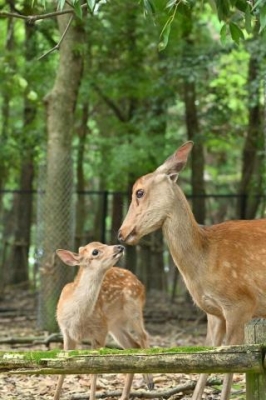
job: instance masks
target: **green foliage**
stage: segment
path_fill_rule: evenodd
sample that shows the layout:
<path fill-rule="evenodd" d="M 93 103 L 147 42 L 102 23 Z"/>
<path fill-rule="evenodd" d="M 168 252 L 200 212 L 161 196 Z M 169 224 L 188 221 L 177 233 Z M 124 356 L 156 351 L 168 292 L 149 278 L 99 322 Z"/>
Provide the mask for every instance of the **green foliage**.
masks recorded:
<path fill-rule="evenodd" d="M 238 44 L 240 43 L 240 39 L 243 39 L 244 41 L 244 34 L 243 32 L 236 23 L 232 22 L 229 23 L 229 28 L 231 35 L 232 39 Z"/>
<path fill-rule="evenodd" d="M 131 180 L 145 172 L 152 170 L 186 138 L 186 128 L 184 119 L 183 92 L 183 79 L 196 83 L 198 113 L 201 131 L 199 138 L 216 157 L 208 171 L 217 187 L 229 177 L 233 183 L 238 179 L 240 171 L 239 151 L 243 143 L 248 120 L 248 89 L 246 85 L 249 53 L 242 44 L 246 37 L 251 38 L 254 30 L 254 18 L 259 15 L 261 32 L 264 28 L 265 1 L 257 1 L 252 8 L 246 1 L 216 1 L 210 2 L 144 0 L 141 7 L 138 3 L 107 3 L 96 9 L 96 0 L 88 0 L 87 5 L 91 12 L 86 20 L 87 42 L 84 73 L 76 114 L 77 123 L 81 119 L 82 105 L 89 100 L 90 108 L 84 165 L 89 188 L 93 177 L 97 176 L 105 188 L 125 190 Z M 15 21 L 15 38 L 16 46 L 11 53 L 5 50 L 5 42 L 7 35 L 7 20 L 2 19 L 0 26 L 1 72 L 1 100 L 3 106 L 5 93 L 10 95 L 12 107 L 10 125 L 5 127 L 6 134 L 1 147 L 1 161 L 7 168 L 11 160 L 13 178 L 19 170 L 20 161 L 27 147 L 34 149 L 36 160 L 41 159 L 45 145 L 45 118 L 42 100 L 52 87 L 56 71 L 58 55 L 51 55 L 38 64 L 35 59 L 58 41 L 58 33 L 53 22 L 48 20 L 41 21 L 36 27 L 37 52 L 34 60 L 26 61 L 22 51 L 25 40 L 25 30 L 24 21 Z M 23 102 L 25 98 L 31 103 L 37 105 L 38 112 L 34 123 L 26 129 L 23 125 Z M 74 0 L 70 2 L 78 18 L 82 18 L 81 2 Z M 229 35 L 238 45 L 237 49 L 227 39 Z M 52 11 L 50 3 L 40 2 L 47 7 L 46 12 Z M 66 3 L 58 0 L 58 10 L 62 9 Z M 228 145 L 233 148 L 229 157 Z M 78 144 L 74 134 L 74 147 Z M 237 162 L 237 173 L 234 167 Z M 4 123 L 1 115 L 0 123 Z M 9 178 L 13 183 L 17 180 Z"/>
<path fill-rule="evenodd" d="M 0 73 L 0 78 L 2 82 L 0 96 L 1 111 L 0 116 L 0 170 L 2 178 L 2 183 L 5 188 L 18 188 L 19 176 L 22 161 L 27 159 L 29 152 L 39 161 L 45 144 L 45 125 L 43 105 L 43 98 L 52 84 L 51 79 L 53 75 L 54 60 L 50 59 L 38 65 L 36 60 L 37 52 L 46 44 L 46 40 L 38 26 L 31 28 L 35 30 L 31 38 L 26 39 L 25 28 L 25 21 L 18 19 L 13 19 L 12 24 L 2 19 L 0 25 L 0 60 L 2 67 Z M 26 113 L 34 109 L 38 110 L 35 118 L 32 122 L 25 125 Z M 26 51 L 35 41 L 32 51 L 32 59 L 26 59 Z"/>
<path fill-rule="evenodd" d="M 261 32 L 265 29 L 266 23 L 266 3 L 264 2 L 258 2 L 261 3 L 257 6 L 260 6 L 259 14 L 260 28 L 260 32 Z"/>
<path fill-rule="evenodd" d="M 221 31 L 221 40 L 223 44 L 225 41 L 225 37 L 230 34 L 231 38 L 237 45 L 249 35 L 251 34 L 259 16 L 260 33 L 264 30 L 266 25 L 266 5 L 265 1 L 257 1 L 252 7 L 251 3 L 244 0 L 210 0 L 204 3 L 205 6 L 208 2 L 211 5 L 219 20 L 224 22 Z M 175 19 L 180 19 L 180 16 L 184 16 L 189 17 L 193 9 L 203 6 L 195 1 L 169 0 L 165 4 L 165 10 L 164 10 L 166 21 L 162 24 L 161 35 L 161 40 L 158 47 L 162 50 L 166 47 L 168 42 L 172 24 Z M 144 7 L 148 13 L 150 1 L 148 6 L 144 3 Z M 155 0 L 153 4 L 157 4 Z M 156 10 L 156 6 L 152 8 Z"/>
<path fill-rule="evenodd" d="M 96 0 L 87 0 L 87 4 L 91 12 L 94 12 L 95 7 L 96 3 Z"/>

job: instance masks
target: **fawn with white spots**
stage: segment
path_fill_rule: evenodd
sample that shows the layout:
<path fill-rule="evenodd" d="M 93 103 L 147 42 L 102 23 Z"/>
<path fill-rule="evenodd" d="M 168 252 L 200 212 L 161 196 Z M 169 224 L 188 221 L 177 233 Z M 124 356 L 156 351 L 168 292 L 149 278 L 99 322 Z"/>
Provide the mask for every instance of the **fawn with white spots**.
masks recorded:
<path fill-rule="evenodd" d="M 266 219 L 254 220 L 229 221 L 211 226 L 200 226 L 196 222 L 187 200 L 176 182 L 179 173 L 186 164 L 188 156 L 193 146 L 193 142 L 187 142 L 182 146 L 160 166 L 155 171 L 140 178 L 134 184 L 132 194 L 132 200 L 127 214 L 119 232 L 119 240 L 134 246 L 143 236 L 161 228 L 174 261 L 183 277 L 185 283 L 194 301 L 207 315 L 208 322 L 207 329 L 206 345 L 218 346 L 222 344 L 231 345 L 244 343 L 244 325 L 254 317 L 266 317 Z M 193 400 L 198 400 L 202 397 L 208 374 L 201 374 L 193 395 Z M 224 381 L 221 399 L 225 400 L 229 399 L 232 380 L 232 374 L 227 374 Z"/>
<path fill-rule="evenodd" d="M 75 349 L 76 345 L 84 339 L 90 339 L 93 349 L 104 347 L 108 332 L 124 348 L 148 348 L 148 336 L 144 328 L 143 315 L 143 310 L 145 299 L 145 290 L 143 284 L 130 271 L 114 266 L 124 253 L 124 247 L 120 245 L 109 246 L 98 242 L 93 242 L 79 249 L 79 253 L 58 249 L 57 254 L 65 264 L 72 266 L 79 265 L 79 270 L 74 282 L 66 284 L 63 289 L 57 307 L 57 320 L 63 336 L 64 350 Z M 129 399 L 130 390 L 134 374 L 127 374 L 121 400 Z M 91 383 L 90 400 L 95 400 L 97 374 L 91 374 Z M 59 400 L 64 379 L 64 375 L 60 375 L 53 400 Z M 152 375 L 145 375 L 149 388 L 153 387 Z M 132 335 L 132 330 L 135 334 L 136 341 Z"/>

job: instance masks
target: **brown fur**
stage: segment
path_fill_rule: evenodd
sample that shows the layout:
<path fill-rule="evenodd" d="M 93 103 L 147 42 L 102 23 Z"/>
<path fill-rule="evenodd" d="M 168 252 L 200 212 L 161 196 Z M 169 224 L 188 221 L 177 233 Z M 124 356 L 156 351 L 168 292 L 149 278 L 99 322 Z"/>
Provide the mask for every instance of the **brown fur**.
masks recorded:
<path fill-rule="evenodd" d="M 161 227 L 175 263 L 179 270 L 192 297 L 197 305 L 207 313 L 208 322 L 206 344 L 217 346 L 223 344 L 242 344 L 244 339 L 244 325 L 254 317 L 266 317 L 266 220 L 238 221 L 230 221 L 207 227 L 199 226 L 196 222 L 189 205 L 182 191 L 175 183 L 179 173 L 185 165 L 192 146 L 192 142 L 187 142 L 182 146 L 155 171 L 138 179 L 133 187 L 131 204 L 127 215 L 119 231 L 119 239 L 134 246 L 141 237 Z M 193 400 L 199 400 L 202 395 L 207 377 L 205 373 L 200 378 L 193 395 Z M 232 374 L 226 376 L 223 387 L 222 400 L 228 400 L 230 393 Z M 141 198 L 136 198 L 140 189 L 145 192 Z"/>
<path fill-rule="evenodd" d="M 148 336 L 144 328 L 143 315 L 143 308 L 145 300 L 145 291 L 144 287 L 134 274 L 127 270 L 113 266 L 123 254 L 123 246 L 109 246 L 94 242 L 80 248 L 78 254 L 65 250 L 58 250 L 57 254 L 67 265 L 81 265 L 74 282 L 67 284 L 63 289 L 57 307 L 57 320 L 63 335 L 65 350 L 74 349 L 79 342 L 86 338 L 91 339 L 92 348 L 104 347 L 107 335 L 109 332 L 123 348 L 148 348 Z M 133 375 L 128 373 L 121 399 L 126 400 L 129 396 Z M 96 383 L 97 375 L 91 375 L 91 387 L 90 400 L 95 400 Z M 59 378 L 55 394 L 54 400 L 59 400 L 64 377 L 62 374 Z M 152 377 L 147 374 L 148 384 L 152 387 Z M 93 256 L 93 250 L 97 250 L 99 254 Z M 136 340 L 132 335 L 132 330 L 135 334 Z"/>

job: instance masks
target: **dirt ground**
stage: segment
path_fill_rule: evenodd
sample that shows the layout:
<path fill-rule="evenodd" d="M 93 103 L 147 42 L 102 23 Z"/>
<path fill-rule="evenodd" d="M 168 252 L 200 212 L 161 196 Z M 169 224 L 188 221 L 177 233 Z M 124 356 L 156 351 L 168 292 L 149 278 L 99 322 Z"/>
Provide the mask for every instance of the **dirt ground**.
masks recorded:
<path fill-rule="evenodd" d="M 150 335 L 150 345 L 154 347 L 171 347 L 204 344 L 206 329 L 206 323 L 204 315 L 189 301 L 185 303 L 178 300 L 172 301 L 161 293 L 152 292 L 148 297 L 144 314 L 145 318 L 146 329 Z M 7 288 L 0 302 L 0 350 L 47 350 L 46 346 L 42 344 L 14 344 L 3 343 L 7 338 L 47 337 L 49 333 L 37 330 L 36 315 L 36 296 L 27 290 Z M 4 374 L 0 374 L 0 400 L 6 400 L 21 399 L 25 400 L 52 399 L 57 380 L 57 376 L 32 375 L 28 376 Z M 62 391 L 61 400 L 74 400 L 87 398 L 90 388 L 90 380 L 88 375 L 72 375 L 66 377 Z M 98 377 L 97 384 L 97 395 L 108 400 L 118 398 L 112 392 L 123 389 L 124 375 L 106 374 Z M 167 392 L 178 385 L 187 384 L 197 379 L 197 375 L 175 374 L 154 374 L 155 390 Z M 245 398 L 245 386 L 244 375 L 235 373 L 231 399 L 241 400 Z M 219 399 L 221 376 L 213 376 L 217 384 L 206 387 L 204 396 L 206 400 Z M 142 375 L 136 373 L 131 391 L 147 391 Z M 174 399 L 187 399 L 191 397 L 192 391 L 177 393 L 171 396 L 167 395 L 157 397 Z M 61 343 L 52 343 L 49 348 L 61 348 Z"/>

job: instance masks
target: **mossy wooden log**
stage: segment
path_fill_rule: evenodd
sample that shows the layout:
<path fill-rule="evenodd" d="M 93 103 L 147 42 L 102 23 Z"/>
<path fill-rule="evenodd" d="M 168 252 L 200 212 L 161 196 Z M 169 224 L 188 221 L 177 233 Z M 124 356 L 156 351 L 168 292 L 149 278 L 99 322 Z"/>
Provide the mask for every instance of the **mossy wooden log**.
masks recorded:
<path fill-rule="evenodd" d="M 0 351 L 0 372 L 5 372 L 21 374 L 65 374 L 118 373 L 195 373 L 208 372 L 212 373 L 235 372 L 244 373 L 242 372 L 264 373 L 264 354 L 265 348 L 261 345 L 243 345 L 241 346 L 225 346 L 214 348 L 191 347 L 185 348 L 134 350 L 122 350 L 124 351 L 103 349 L 98 351 L 75 350 L 71 351 L 30 351 L 24 352 L 12 351 L 8 352 L 4 351 Z"/>

